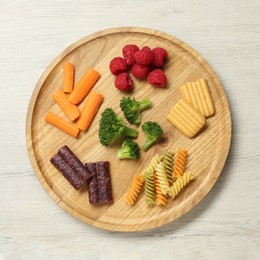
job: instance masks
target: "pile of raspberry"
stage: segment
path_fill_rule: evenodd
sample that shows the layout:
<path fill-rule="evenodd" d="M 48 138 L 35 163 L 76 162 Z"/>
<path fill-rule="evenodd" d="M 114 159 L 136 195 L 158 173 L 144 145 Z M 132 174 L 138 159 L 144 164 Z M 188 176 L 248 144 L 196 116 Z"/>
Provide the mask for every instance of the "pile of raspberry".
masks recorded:
<path fill-rule="evenodd" d="M 133 81 L 128 72 L 129 67 L 132 73 L 135 78 L 140 79 L 146 79 L 152 85 L 159 88 L 165 88 L 167 85 L 167 78 L 162 68 L 168 55 L 166 50 L 164 48 L 158 47 L 151 49 L 147 46 L 140 48 L 134 44 L 130 44 L 123 47 L 122 52 L 124 58 L 120 57 L 116 57 L 111 60 L 110 65 L 110 70 L 112 74 L 116 75 L 115 86 L 118 89 L 122 91 L 131 91 L 133 88 Z"/>

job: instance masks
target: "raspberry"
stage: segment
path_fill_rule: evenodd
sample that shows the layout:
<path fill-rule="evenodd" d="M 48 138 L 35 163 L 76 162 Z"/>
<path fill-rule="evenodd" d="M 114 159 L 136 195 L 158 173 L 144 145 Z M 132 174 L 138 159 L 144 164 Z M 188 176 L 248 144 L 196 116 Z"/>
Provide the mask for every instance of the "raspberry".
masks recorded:
<path fill-rule="evenodd" d="M 136 62 L 142 65 L 148 65 L 152 63 L 154 58 L 154 54 L 153 53 L 149 47 L 146 46 L 144 47 L 140 50 L 135 53 L 134 56 Z"/>
<path fill-rule="evenodd" d="M 150 71 L 150 66 L 148 65 L 143 65 L 136 63 L 135 63 L 132 68 L 132 74 L 133 74 L 135 78 L 142 79 L 146 78 L 148 75 Z"/>
<path fill-rule="evenodd" d="M 154 70 L 149 74 L 147 79 L 150 84 L 156 86 L 154 87 L 162 88 L 166 87 L 167 83 L 167 79 L 165 74 L 164 73 L 161 69 L 156 69 Z"/>
<path fill-rule="evenodd" d="M 117 75 L 121 73 L 121 72 L 125 72 L 127 69 L 127 65 L 125 60 L 121 57 L 116 57 L 111 60 L 110 65 L 109 67 L 112 74 Z"/>
<path fill-rule="evenodd" d="M 133 82 L 128 73 L 124 72 L 120 74 L 119 74 L 116 79 L 115 82 L 115 87 L 120 90 L 123 91 L 131 91 L 133 88 Z"/>
<path fill-rule="evenodd" d="M 158 68 L 161 68 L 163 66 L 164 62 L 164 61 L 167 57 L 168 53 L 167 52 L 164 48 L 158 47 L 153 49 L 152 50 L 153 54 L 154 52 L 154 59 L 152 63 L 152 65 Z"/>
<path fill-rule="evenodd" d="M 129 45 L 124 46 L 122 50 L 123 56 L 125 60 L 127 65 L 132 66 L 135 62 L 134 55 L 138 50 L 139 52 L 139 50 L 138 46 L 137 46 L 133 44 L 129 44 Z"/>

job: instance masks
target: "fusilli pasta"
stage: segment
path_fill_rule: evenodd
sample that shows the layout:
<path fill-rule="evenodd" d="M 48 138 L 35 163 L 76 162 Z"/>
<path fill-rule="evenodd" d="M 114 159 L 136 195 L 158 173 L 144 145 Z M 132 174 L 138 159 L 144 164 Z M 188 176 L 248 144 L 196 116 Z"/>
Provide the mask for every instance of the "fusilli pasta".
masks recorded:
<path fill-rule="evenodd" d="M 173 170 L 173 153 L 167 151 L 165 152 L 164 152 L 162 161 L 164 165 L 167 177 L 169 184 L 170 185 L 172 184 L 173 180 L 172 176 Z"/>
<path fill-rule="evenodd" d="M 132 183 L 130 188 L 125 198 L 126 203 L 129 205 L 133 205 L 135 203 L 143 185 L 144 181 L 140 176 L 135 176 Z"/>
<path fill-rule="evenodd" d="M 189 172 L 184 172 L 184 174 L 174 182 L 170 189 L 171 190 L 167 193 L 173 198 L 175 198 L 179 192 L 183 189 L 183 187 L 187 185 L 193 178 L 192 174 Z"/>
<path fill-rule="evenodd" d="M 145 176 L 147 171 L 151 171 L 153 174 L 155 170 L 155 166 L 159 163 L 161 162 L 162 158 L 162 156 L 160 156 L 157 154 L 153 157 L 152 158 L 149 164 L 143 171 L 143 173 L 142 171 L 140 175 L 141 177 L 141 178 L 145 179 Z"/>
<path fill-rule="evenodd" d="M 157 176 L 155 174 L 154 179 L 155 190 L 156 196 L 156 204 L 159 205 L 165 206 L 167 202 L 166 195 L 163 194 L 160 187 Z"/>
<path fill-rule="evenodd" d="M 185 149 L 181 150 L 180 148 L 177 153 L 176 159 L 176 163 L 175 161 L 172 177 L 174 178 L 178 178 L 177 179 L 181 177 L 182 176 L 185 169 L 186 162 L 187 156 L 187 150 Z"/>
<path fill-rule="evenodd" d="M 155 172 L 158 179 L 159 184 L 162 192 L 163 194 L 167 194 L 167 193 L 169 190 L 170 189 L 166 173 L 165 168 L 163 162 L 161 162 L 155 166 Z"/>
<path fill-rule="evenodd" d="M 145 180 L 145 190 L 146 204 L 149 206 L 153 206 L 155 203 L 155 195 L 154 178 L 154 174 L 151 170 L 147 170 L 149 171 L 146 171 Z"/>

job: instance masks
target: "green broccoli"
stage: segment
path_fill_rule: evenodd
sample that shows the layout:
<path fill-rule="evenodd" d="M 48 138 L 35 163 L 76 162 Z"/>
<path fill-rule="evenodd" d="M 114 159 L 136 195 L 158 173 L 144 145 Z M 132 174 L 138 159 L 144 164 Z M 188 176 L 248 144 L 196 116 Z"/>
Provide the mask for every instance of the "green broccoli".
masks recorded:
<path fill-rule="evenodd" d="M 140 149 L 137 143 L 135 143 L 132 139 L 128 138 L 124 140 L 122 146 L 118 151 L 117 154 L 117 158 L 122 159 L 129 159 L 138 160 L 140 156 L 139 149 L 140 151 Z"/>
<path fill-rule="evenodd" d="M 135 98 L 125 97 L 120 101 L 120 106 L 123 112 L 125 117 L 129 123 L 136 125 L 140 124 L 141 120 L 141 111 L 145 109 L 151 105 L 151 103 L 150 99 L 144 99 L 140 101 L 135 100 Z"/>
<path fill-rule="evenodd" d="M 147 137 L 147 139 L 145 143 L 142 147 L 142 150 L 147 151 L 159 138 L 163 133 L 163 132 L 159 124 L 155 122 L 150 121 L 146 121 L 142 126 L 142 129 L 146 135 Z"/>
<path fill-rule="evenodd" d="M 101 115 L 101 118 L 99 124 L 99 135 L 100 143 L 105 146 L 106 146 L 114 142 L 120 138 L 120 137 L 124 136 L 126 137 L 137 138 L 139 132 L 135 129 L 130 128 L 125 126 L 125 123 L 122 118 L 115 113 L 111 108 L 106 108 Z"/>

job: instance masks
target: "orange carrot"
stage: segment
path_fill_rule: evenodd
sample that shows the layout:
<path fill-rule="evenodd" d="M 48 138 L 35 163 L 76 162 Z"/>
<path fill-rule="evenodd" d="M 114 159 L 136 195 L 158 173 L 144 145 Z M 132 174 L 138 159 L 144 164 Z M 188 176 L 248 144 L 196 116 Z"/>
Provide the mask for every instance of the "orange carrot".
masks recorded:
<path fill-rule="evenodd" d="M 65 121 L 64 120 L 53 113 L 52 112 L 48 112 L 45 117 L 45 121 L 49 123 L 63 131 L 72 136 L 76 138 L 77 137 L 79 133 L 79 129 L 73 125 Z"/>
<path fill-rule="evenodd" d="M 91 124 L 99 108 L 103 101 L 103 96 L 97 92 L 91 91 L 83 108 L 80 116 L 77 122 L 77 127 L 81 130 L 87 130 L 88 128 Z"/>
<path fill-rule="evenodd" d="M 63 91 L 59 89 L 52 95 L 54 99 L 57 103 L 68 118 L 72 121 L 73 121 L 79 117 L 80 115 L 80 111 L 77 106 L 72 104 L 68 101 L 68 97 L 66 95 Z"/>
<path fill-rule="evenodd" d="M 73 89 L 74 83 L 74 67 L 72 63 L 68 62 L 67 61 L 64 65 L 63 71 L 64 79 L 64 92 L 67 93 L 71 93 Z"/>
<path fill-rule="evenodd" d="M 73 104 L 79 104 L 85 97 L 96 83 L 100 75 L 97 71 L 90 67 L 80 80 L 76 86 L 73 90 L 69 97 L 69 101 Z"/>

